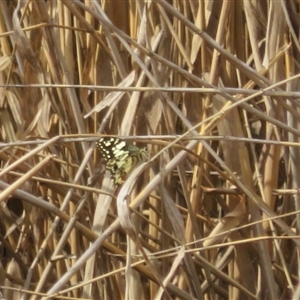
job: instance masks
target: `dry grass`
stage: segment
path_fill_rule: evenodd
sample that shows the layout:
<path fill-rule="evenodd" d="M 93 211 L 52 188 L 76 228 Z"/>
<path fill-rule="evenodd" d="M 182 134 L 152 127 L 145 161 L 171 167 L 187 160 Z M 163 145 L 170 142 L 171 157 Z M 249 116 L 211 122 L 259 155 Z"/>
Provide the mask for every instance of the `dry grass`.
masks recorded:
<path fill-rule="evenodd" d="M 0 286 L 3 299 L 300 299 L 299 271 L 300 189 L 300 146 L 299 58 L 300 6 L 298 1 L 147 1 L 82 1 L 0 1 L 0 103 L 1 107 L 0 232 Z M 136 168 L 121 187 L 114 189 L 95 145 L 101 134 L 120 136 L 150 149 L 150 160 Z"/>

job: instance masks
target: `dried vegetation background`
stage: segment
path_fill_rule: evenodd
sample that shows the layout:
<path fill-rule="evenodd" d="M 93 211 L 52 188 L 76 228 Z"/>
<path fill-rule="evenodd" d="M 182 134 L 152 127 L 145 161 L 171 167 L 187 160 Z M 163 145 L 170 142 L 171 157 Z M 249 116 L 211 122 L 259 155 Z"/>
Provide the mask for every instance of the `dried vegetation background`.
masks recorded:
<path fill-rule="evenodd" d="M 299 163 L 300 111 L 299 93 L 300 23 L 298 1 L 157 1 L 111 0 L 103 1 L 0 1 L 0 96 L 1 114 L 0 227 L 0 286 L 2 299 L 296 299 L 300 299 L 299 273 L 300 269 L 298 232 L 300 228 L 299 204 L 300 167 Z M 120 188 L 114 189 L 95 144 L 101 135 L 116 135 L 149 150 L 149 160 L 135 169 Z"/>

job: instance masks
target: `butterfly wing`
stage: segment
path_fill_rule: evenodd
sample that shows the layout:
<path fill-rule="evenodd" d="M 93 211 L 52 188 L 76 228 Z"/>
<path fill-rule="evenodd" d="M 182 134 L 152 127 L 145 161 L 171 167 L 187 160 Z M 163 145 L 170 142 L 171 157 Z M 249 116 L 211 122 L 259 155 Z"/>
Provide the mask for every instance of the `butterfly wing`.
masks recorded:
<path fill-rule="evenodd" d="M 126 176 L 140 163 L 147 159 L 147 149 L 143 148 L 141 149 L 120 139 L 116 138 L 110 138 L 102 137 L 97 144 L 100 151 L 102 155 L 106 161 L 106 169 L 110 171 L 115 187 L 123 183 Z"/>

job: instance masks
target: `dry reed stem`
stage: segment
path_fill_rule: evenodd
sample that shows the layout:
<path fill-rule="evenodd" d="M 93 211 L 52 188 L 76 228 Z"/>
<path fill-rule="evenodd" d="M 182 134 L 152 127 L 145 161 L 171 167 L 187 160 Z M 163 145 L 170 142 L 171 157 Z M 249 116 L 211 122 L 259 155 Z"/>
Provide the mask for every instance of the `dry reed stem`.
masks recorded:
<path fill-rule="evenodd" d="M 299 216 L 299 139 L 300 135 L 299 72 L 299 2 L 211 1 L 64 1 L 0 1 L 0 103 L 1 107 L 0 232 L 0 289 L 4 299 L 184 299 L 296 299 L 300 293 L 298 248 Z M 93 146 L 99 135 L 124 136 L 126 141 L 149 146 L 150 160 L 135 169 L 120 188 L 114 189 L 108 172 L 104 172 L 103 160 Z"/>

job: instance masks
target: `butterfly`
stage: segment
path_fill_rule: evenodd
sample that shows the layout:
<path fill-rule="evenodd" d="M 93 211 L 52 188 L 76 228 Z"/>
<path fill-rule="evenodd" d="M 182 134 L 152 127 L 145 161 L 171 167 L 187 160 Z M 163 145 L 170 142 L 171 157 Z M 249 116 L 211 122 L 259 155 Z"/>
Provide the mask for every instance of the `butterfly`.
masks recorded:
<path fill-rule="evenodd" d="M 98 148 L 106 162 L 106 169 L 110 171 L 113 182 L 115 187 L 116 187 L 123 183 L 127 175 L 138 165 L 143 162 L 147 160 L 148 156 L 148 152 L 147 148 L 139 148 L 123 140 L 118 138 L 106 137 L 102 137 L 97 143 Z"/>

